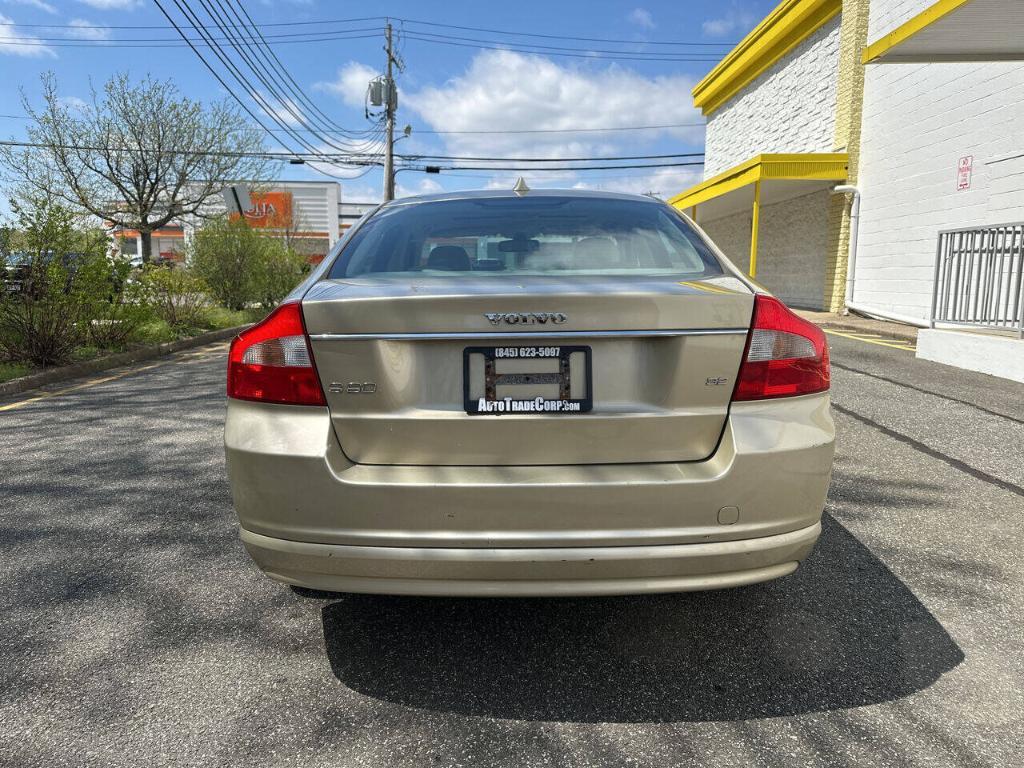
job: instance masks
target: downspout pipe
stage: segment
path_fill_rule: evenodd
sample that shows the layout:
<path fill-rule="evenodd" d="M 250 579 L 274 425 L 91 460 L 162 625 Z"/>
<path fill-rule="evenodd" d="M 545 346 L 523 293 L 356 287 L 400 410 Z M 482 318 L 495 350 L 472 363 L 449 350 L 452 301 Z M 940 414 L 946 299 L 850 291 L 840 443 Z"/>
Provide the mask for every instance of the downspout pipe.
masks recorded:
<path fill-rule="evenodd" d="M 852 185 L 838 185 L 832 189 L 832 194 L 852 194 L 850 218 L 850 238 L 846 281 L 844 302 L 846 309 L 877 318 L 896 321 L 901 323 L 923 328 L 930 326 L 926 319 L 908 316 L 859 304 L 854 301 L 854 295 L 858 246 L 861 194 L 859 189 Z"/>
<path fill-rule="evenodd" d="M 855 275 L 859 230 L 861 195 L 860 191 L 855 185 L 838 185 L 832 189 L 832 194 L 852 194 L 850 217 L 850 237 L 844 303 L 849 308 L 853 302 L 854 298 Z"/>

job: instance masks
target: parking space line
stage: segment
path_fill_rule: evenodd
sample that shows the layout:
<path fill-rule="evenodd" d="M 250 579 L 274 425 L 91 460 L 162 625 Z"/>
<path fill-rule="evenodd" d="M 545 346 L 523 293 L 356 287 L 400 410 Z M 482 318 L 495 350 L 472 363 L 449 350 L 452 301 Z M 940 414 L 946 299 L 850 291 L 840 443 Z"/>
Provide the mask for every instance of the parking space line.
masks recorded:
<path fill-rule="evenodd" d="M 0 405 L 0 412 L 13 410 L 32 403 L 92 387 L 139 373 L 158 367 L 185 360 L 194 359 L 218 350 L 203 349 L 204 350 L 183 355 L 174 355 L 170 359 L 166 359 L 140 367 L 133 367 L 128 370 L 115 374 L 94 379 L 66 388 L 49 392 L 44 392 L 29 398 L 4 405 Z"/>
<path fill-rule="evenodd" d="M 905 351 L 916 352 L 916 347 L 907 342 L 895 339 L 869 338 L 867 334 L 855 334 L 842 332 L 830 329 L 821 329 L 827 334 L 834 335 L 854 340 L 900 350 Z"/>

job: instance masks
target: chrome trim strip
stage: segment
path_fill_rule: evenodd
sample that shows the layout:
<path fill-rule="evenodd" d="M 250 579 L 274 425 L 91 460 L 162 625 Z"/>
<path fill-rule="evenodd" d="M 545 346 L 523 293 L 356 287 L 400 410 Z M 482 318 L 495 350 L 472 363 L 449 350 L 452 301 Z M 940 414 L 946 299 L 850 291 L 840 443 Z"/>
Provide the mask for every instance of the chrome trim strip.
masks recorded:
<path fill-rule="evenodd" d="M 572 331 L 517 332 L 513 331 L 461 332 L 429 333 L 363 333 L 341 334 L 327 333 L 310 335 L 310 339 L 327 341 L 342 340 L 428 341 L 437 340 L 535 339 L 630 338 L 729 335 L 747 335 L 748 328 L 724 328 L 722 329 L 662 329 L 640 330 Z"/>

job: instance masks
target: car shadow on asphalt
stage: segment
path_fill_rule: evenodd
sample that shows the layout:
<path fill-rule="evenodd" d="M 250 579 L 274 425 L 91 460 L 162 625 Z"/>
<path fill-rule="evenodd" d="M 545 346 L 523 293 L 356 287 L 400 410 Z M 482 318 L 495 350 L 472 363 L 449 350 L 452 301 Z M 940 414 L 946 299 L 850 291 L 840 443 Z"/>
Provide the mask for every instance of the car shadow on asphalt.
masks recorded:
<path fill-rule="evenodd" d="M 388 702 L 430 710 L 498 718 L 571 722 L 640 722 L 723 721 L 792 715 L 870 705 L 896 699 L 923 689 L 964 660 L 963 653 L 939 623 L 890 570 L 838 522 L 826 514 L 821 539 L 813 554 L 794 575 L 772 583 L 724 591 L 631 597 L 538 599 L 457 599 L 338 595 L 321 609 L 327 655 L 336 678 L 353 691 Z M 326 594 L 296 589 L 297 594 L 322 598 Z"/>

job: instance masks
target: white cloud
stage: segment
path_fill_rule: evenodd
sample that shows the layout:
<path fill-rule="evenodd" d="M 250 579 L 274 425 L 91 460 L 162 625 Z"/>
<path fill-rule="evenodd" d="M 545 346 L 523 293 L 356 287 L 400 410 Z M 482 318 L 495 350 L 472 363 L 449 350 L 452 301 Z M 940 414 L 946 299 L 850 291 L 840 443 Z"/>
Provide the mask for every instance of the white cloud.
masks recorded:
<path fill-rule="evenodd" d="M 95 41 L 101 41 L 108 40 L 110 36 L 110 29 L 106 27 L 95 25 L 88 21 L 81 19 L 72 19 L 69 23 L 69 28 L 67 33 L 68 37 L 84 40 Z"/>
<path fill-rule="evenodd" d="M 341 196 L 342 202 L 364 202 L 373 203 L 380 202 L 383 197 L 381 185 L 376 185 L 341 182 L 342 186 L 342 191 Z"/>
<path fill-rule="evenodd" d="M 33 57 L 48 56 L 56 58 L 56 52 L 50 47 L 43 44 L 40 38 L 25 34 L 19 32 L 10 18 L 0 14 L 0 38 L 4 38 L 0 43 L 0 53 L 25 57 Z"/>
<path fill-rule="evenodd" d="M 666 200 L 701 181 L 702 175 L 698 166 L 688 168 L 668 168 L 656 169 L 652 172 L 636 175 L 585 177 L 572 186 L 581 189 L 592 189 L 637 194 L 650 194 Z"/>
<path fill-rule="evenodd" d="M 400 153 L 440 152 L 426 129 L 438 131 L 496 131 L 492 133 L 443 133 L 436 136 L 444 145 L 445 155 L 561 158 L 575 156 L 601 156 L 690 151 L 703 144 L 703 119 L 688 97 L 694 80 L 682 75 L 648 77 L 618 65 L 559 64 L 546 57 L 506 51 L 487 51 L 477 54 L 466 70 L 440 85 L 401 91 L 399 126 L 408 121 L 413 125 L 413 137 L 397 146 Z M 654 191 L 668 198 L 700 180 L 700 166 L 680 168 L 583 173 L 565 172 L 508 172 L 456 171 L 436 177 L 398 176 L 398 195 L 431 193 L 445 187 L 479 187 L 510 189 L 519 175 L 525 176 L 530 187 L 581 187 L 639 193 Z M 373 68 L 352 61 L 341 69 L 333 82 L 316 84 L 318 89 L 336 94 L 351 107 L 363 106 L 367 82 L 378 74 Z M 601 128 L 685 123 L 689 127 L 639 132 L 556 132 L 568 128 Z M 348 200 L 366 194 L 367 185 L 359 184 L 343 191 Z M 654 151 L 655 142 L 668 138 L 673 142 Z M 516 131 L 556 131 L 552 132 L 506 133 Z"/>
<path fill-rule="evenodd" d="M 544 57 L 505 51 L 485 51 L 476 55 L 466 71 L 440 86 L 427 87 L 417 92 L 402 94 L 404 107 L 418 114 L 429 128 L 440 131 L 498 131 L 499 133 L 456 133 L 442 136 L 450 154 L 548 158 L 640 154 L 638 145 L 669 135 L 681 142 L 701 143 L 704 122 L 689 97 L 693 79 L 680 75 L 648 77 L 619 66 L 560 65 Z M 642 132 L 504 133 L 500 131 L 531 131 L 576 128 L 600 128 L 668 124 L 687 124 L 695 127 Z"/>
<path fill-rule="evenodd" d="M 443 186 L 433 178 L 429 177 L 421 177 L 412 182 L 403 183 L 396 180 L 396 197 L 406 197 L 410 196 L 431 194 L 444 191 Z"/>
<path fill-rule="evenodd" d="M 59 97 L 59 102 L 72 112 L 82 112 L 88 109 L 88 103 L 80 97 L 74 96 L 65 96 L 63 97 Z"/>
<path fill-rule="evenodd" d="M 42 0 L 5 0 L 5 3 L 11 5 L 21 5 L 31 7 L 52 15 L 57 13 L 57 9 L 52 5 Z"/>
<path fill-rule="evenodd" d="M 276 117 L 287 126 L 292 127 L 296 127 L 302 125 L 302 121 L 299 117 L 304 117 L 304 113 L 301 107 L 297 105 L 292 99 L 286 99 L 279 104 L 275 104 L 275 99 L 264 94 L 263 95 L 264 100 L 271 106 Z"/>
<path fill-rule="evenodd" d="M 627 18 L 629 22 L 645 30 L 651 30 L 655 28 L 655 25 L 652 14 L 646 9 L 638 7 L 631 11 Z"/>
<path fill-rule="evenodd" d="M 703 21 L 702 30 L 705 35 L 712 37 L 723 37 L 729 35 L 741 36 L 750 30 L 754 25 L 757 19 L 753 13 L 734 3 L 732 7 L 720 17 Z"/>
<path fill-rule="evenodd" d="M 142 0 L 78 0 L 82 3 L 99 10 L 132 10 L 142 5 Z"/>
<path fill-rule="evenodd" d="M 314 85 L 314 89 L 330 92 L 340 97 L 345 104 L 352 107 L 360 108 L 364 106 L 369 81 L 378 76 L 378 71 L 371 67 L 358 62 L 350 61 L 338 71 L 336 79 L 331 82 L 319 82 Z"/>

